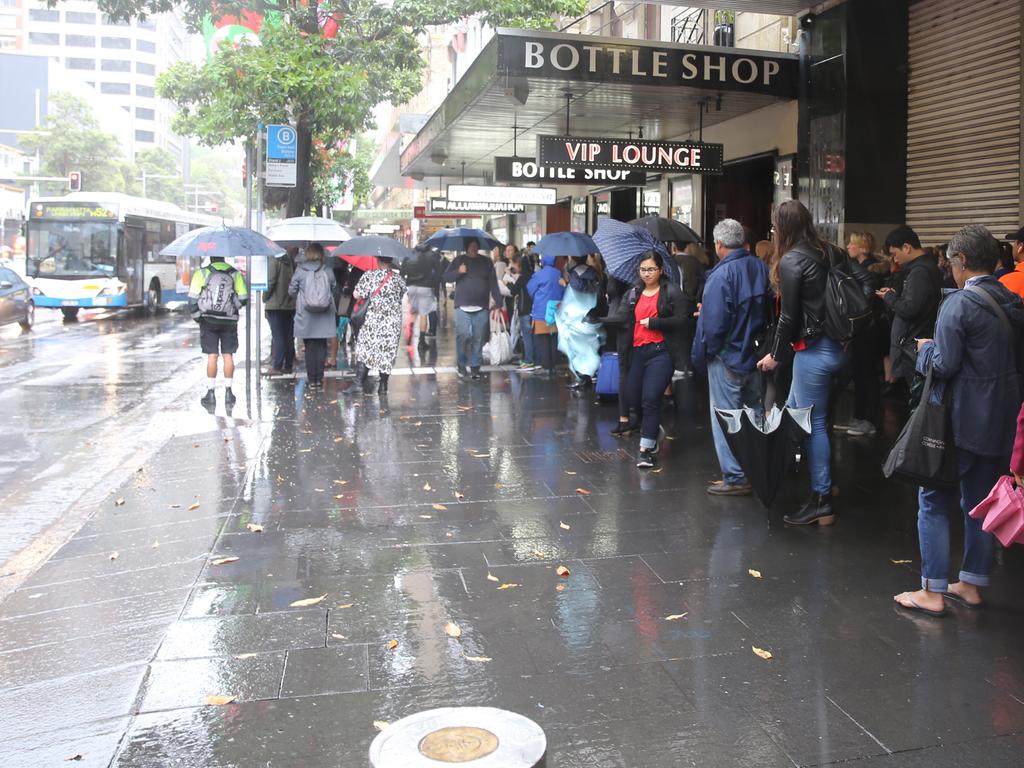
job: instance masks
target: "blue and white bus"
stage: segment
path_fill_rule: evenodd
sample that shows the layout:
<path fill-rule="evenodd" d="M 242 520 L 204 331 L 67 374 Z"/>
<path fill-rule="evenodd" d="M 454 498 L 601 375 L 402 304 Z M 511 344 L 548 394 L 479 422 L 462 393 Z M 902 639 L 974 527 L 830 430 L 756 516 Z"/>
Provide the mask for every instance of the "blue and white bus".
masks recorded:
<path fill-rule="evenodd" d="M 32 286 L 34 306 L 59 308 L 67 319 L 73 319 L 81 308 L 159 307 L 164 304 L 187 301 L 189 264 L 178 265 L 173 257 L 162 257 L 158 252 L 180 235 L 197 227 L 221 224 L 220 218 L 185 211 L 173 204 L 115 193 L 76 192 L 65 196 L 36 198 L 29 203 L 26 227 L 26 274 Z"/>

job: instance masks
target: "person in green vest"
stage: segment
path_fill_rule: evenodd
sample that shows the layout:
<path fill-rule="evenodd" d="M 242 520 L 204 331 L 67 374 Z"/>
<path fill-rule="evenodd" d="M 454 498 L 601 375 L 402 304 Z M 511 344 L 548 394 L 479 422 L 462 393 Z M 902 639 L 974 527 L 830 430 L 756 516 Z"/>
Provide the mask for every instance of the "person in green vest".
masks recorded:
<path fill-rule="evenodd" d="M 237 329 L 240 309 L 248 302 L 248 293 L 244 275 L 219 257 L 213 256 L 207 266 L 200 269 L 193 275 L 189 292 L 189 305 L 191 316 L 199 324 L 201 350 L 207 357 L 207 391 L 200 401 L 205 407 L 213 407 L 216 403 L 215 393 L 218 363 L 218 357 L 223 357 L 223 375 L 226 383 L 224 401 L 227 406 L 233 405 L 236 400 L 231 387 L 234 370 L 233 356 L 239 346 Z"/>

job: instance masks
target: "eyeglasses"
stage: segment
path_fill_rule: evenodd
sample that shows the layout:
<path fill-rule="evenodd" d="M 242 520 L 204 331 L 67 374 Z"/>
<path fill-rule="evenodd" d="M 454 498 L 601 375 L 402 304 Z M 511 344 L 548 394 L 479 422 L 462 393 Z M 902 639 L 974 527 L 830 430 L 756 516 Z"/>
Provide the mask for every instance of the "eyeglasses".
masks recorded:
<path fill-rule="evenodd" d="M 647 274 L 656 273 L 660 271 L 660 267 L 640 267 L 638 271 L 642 274 Z"/>

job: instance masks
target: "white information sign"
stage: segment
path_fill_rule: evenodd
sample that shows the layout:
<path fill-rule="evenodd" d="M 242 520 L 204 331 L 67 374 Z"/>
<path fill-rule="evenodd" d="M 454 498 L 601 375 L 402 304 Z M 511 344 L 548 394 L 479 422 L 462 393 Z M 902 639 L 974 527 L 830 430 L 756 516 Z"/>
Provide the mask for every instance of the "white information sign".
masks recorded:
<path fill-rule="evenodd" d="M 557 201 L 557 192 L 556 188 L 540 187 L 514 187 L 463 185 L 449 184 L 447 192 L 447 200 L 454 202 L 506 203 L 532 205 L 554 205 Z"/>

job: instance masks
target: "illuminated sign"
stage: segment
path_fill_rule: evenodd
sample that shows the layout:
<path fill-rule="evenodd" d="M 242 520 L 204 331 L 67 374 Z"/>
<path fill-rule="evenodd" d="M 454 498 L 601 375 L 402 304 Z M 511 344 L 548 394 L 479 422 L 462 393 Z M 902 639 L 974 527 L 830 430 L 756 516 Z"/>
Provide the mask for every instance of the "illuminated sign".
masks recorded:
<path fill-rule="evenodd" d="M 644 186 L 646 182 L 646 173 L 629 170 L 595 168 L 578 168 L 562 166 L 539 165 L 533 158 L 511 157 L 495 157 L 495 181 L 510 183 L 534 182 L 538 180 L 563 182 L 569 184 L 582 184 L 594 182 L 615 183 L 625 186 Z"/>
<path fill-rule="evenodd" d="M 469 215 L 492 214 L 526 213 L 526 204 L 520 203 L 508 203 L 477 201 L 454 201 L 443 198 L 431 198 L 429 202 L 429 213 L 467 214 Z"/>
<path fill-rule="evenodd" d="M 78 203 L 37 203 L 32 206 L 31 219 L 91 220 L 117 220 L 116 212 L 104 206 Z"/>
<path fill-rule="evenodd" d="M 543 187 L 505 187 L 450 184 L 447 188 L 447 201 L 455 202 L 516 203 L 530 205 L 554 205 L 557 200 L 557 192 L 555 188 Z"/>
<path fill-rule="evenodd" d="M 567 166 L 579 168 L 599 168 L 630 169 L 649 171 L 713 174 L 721 173 L 724 156 L 724 145 L 706 143 L 549 136 L 539 136 L 538 141 L 538 162 L 545 166 Z"/>

